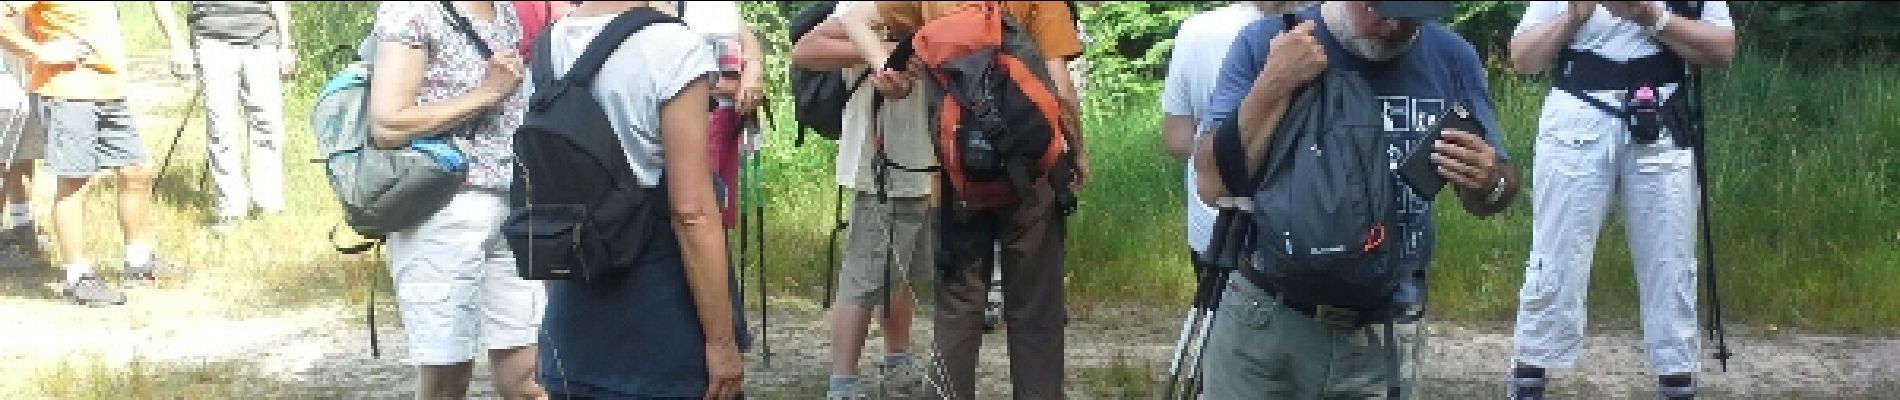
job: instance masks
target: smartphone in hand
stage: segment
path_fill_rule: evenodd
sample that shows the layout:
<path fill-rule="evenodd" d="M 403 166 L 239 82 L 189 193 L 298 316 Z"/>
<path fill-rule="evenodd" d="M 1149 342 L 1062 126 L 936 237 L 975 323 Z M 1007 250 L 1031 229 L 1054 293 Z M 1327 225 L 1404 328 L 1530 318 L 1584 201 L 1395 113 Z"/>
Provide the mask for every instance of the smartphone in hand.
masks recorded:
<path fill-rule="evenodd" d="M 1440 140 L 1445 129 L 1455 129 L 1481 136 L 1485 134 L 1483 126 L 1478 122 L 1473 114 L 1461 103 L 1454 103 L 1438 120 L 1439 124 L 1431 129 L 1424 140 L 1417 145 L 1403 158 L 1399 170 L 1400 178 L 1419 197 L 1428 200 L 1434 199 L 1447 183 L 1444 177 L 1438 173 L 1438 168 L 1431 160 L 1434 144 Z"/>

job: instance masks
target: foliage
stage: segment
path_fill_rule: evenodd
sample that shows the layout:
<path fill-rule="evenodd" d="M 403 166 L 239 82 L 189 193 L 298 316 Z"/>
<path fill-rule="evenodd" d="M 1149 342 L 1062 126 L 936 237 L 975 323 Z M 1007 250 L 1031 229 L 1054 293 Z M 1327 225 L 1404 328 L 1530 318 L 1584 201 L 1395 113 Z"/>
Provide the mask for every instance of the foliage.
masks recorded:
<path fill-rule="evenodd" d="M 1879 55 L 1795 63 L 1765 49 L 1747 45 L 1735 65 L 1709 74 L 1712 141 L 1713 213 L 1729 312 L 1739 321 L 1843 329 L 1889 326 L 1900 319 L 1900 297 L 1876 286 L 1900 279 L 1892 267 L 1900 258 L 1900 231 L 1870 221 L 1900 220 L 1900 204 L 1887 203 L 1900 179 L 1894 132 L 1900 132 L 1892 94 L 1900 88 Z M 1104 2 L 1080 15 L 1093 39 L 1086 56 L 1093 63 L 1085 122 L 1097 175 L 1083 194 L 1081 212 L 1070 220 L 1069 294 L 1082 303 L 1113 299 L 1178 303 L 1192 282 L 1181 249 L 1182 166 L 1161 154 L 1154 101 L 1179 22 L 1220 2 Z M 832 225 L 832 162 L 836 145 L 824 139 L 793 147 L 793 132 L 783 122 L 768 128 L 762 159 L 768 215 L 771 290 L 776 296 L 819 299 L 828 277 L 824 248 Z M 1434 312 L 1447 319 L 1509 321 L 1528 247 L 1530 212 L 1527 197 L 1505 214 L 1485 220 L 1467 216 L 1452 202 L 1441 203 L 1439 249 L 1433 273 Z M 375 4 L 299 2 L 297 29 L 306 68 L 300 87 L 309 88 L 346 59 L 323 50 L 355 46 Z M 1620 220 L 1614 217 L 1602 228 L 1593 286 L 1610 293 L 1589 298 L 1596 321 L 1627 322 L 1636 318 L 1634 280 Z M 1545 81 L 1495 70 L 1491 78 L 1508 149 L 1528 172 L 1536 160 L 1531 144 Z M 790 122 L 790 96 L 786 94 L 786 20 L 813 2 L 742 2 L 742 12 L 768 45 L 769 116 Z M 1523 1 L 1460 2 L 1448 23 L 1496 59 L 1523 9 Z M 1743 37 L 1769 37 L 1781 32 L 1761 21 L 1767 9 L 1790 21 L 1813 21 L 1848 8 L 1870 12 L 1877 6 L 1759 5 L 1737 5 L 1738 25 L 1762 24 Z"/>

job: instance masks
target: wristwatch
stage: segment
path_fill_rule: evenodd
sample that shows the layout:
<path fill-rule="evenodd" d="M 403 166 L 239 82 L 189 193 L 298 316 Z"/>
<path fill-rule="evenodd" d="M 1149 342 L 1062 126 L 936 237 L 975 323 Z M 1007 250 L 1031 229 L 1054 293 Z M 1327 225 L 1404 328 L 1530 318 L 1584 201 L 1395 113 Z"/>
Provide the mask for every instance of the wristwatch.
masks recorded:
<path fill-rule="evenodd" d="M 1500 175 L 1495 185 L 1485 199 L 1485 204 L 1496 204 L 1501 201 L 1504 194 L 1504 188 L 1506 184 L 1506 180 L 1504 176 Z"/>

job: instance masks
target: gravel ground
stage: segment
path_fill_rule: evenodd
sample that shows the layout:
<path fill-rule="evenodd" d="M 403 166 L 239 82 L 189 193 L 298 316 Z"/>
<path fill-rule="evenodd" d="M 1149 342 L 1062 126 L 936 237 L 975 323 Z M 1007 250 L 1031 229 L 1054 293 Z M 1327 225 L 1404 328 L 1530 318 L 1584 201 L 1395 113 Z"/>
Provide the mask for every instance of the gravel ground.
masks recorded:
<path fill-rule="evenodd" d="M 301 398 L 409 399 L 415 372 L 402 363 L 407 346 L 388 303 L 378 312 L 383 357 L 371 358 L 362 308 L 343 304 L 310 307 L 267 316 L 232 318 L 218 315 L 207 300 L 179 289 L 150 289 L 133 293 L 134 304 L 119 308 L 83 309 L 44 299 L 0 299 L 0 330 L 10 338 L 0 342 L 0 365 L 16 368 L 50 365 L 70 354 L 94 354 L 108 366 L 122 366 L 136 359 L 145 366 L 183 370 L 205 365 L 223 365 L 250 375 L 248 382 L 271 382 L 269 396 Z M 1704 375 L 1706 398 L 1891 398 L 1900 367 L 1900 339 L 1848 337 L 1783 332 L 1771 335 L 1752 334 L 1730 341 L 1739 357 L 1725 374 L 1710 362 Z M 1070 392 L 1072 399 L 1151 398 L 1164 377 L 1179 320 L 1172 313 L 1154 309 L 1118 308 L 1078 313 L 1070 329 Z M 773 355 L 769 368 L 756 351 L 748 355 L 748 388 L 756 399 L 821 398 L 829 347 L 817 307 L 807 302 L 775 301 L 770 339 Z M 1459 399 L 1490 397 L 1499 392 L 1497 381 L 1509 346 L 1508 331 L 1440 323 L 1434 325 L 1427 358 L 1428 398 Z M 1589 341 L 1591 352 L 1578 369 L 1558 376 L 1556 392 L 1566 398 L 1636 398 L 1646 396 L 1652 381 L 1644 372 L 1639 336 L 1632 332 L 1598 331 Z M 983 351 L 981 398 L 1007 398 L 1007 361 L 1000 331 L 989 336 Z M 471 397 L 493 398 L 485 362 L 479 362 Z M 930 322 L 922 315 L 915 328 L 919 343 L 928 343 Z M 866 348 L 881 349 L 881 340 L 875 333 Z M 875 378 L 876 366 L 866 356 L 866 373 Z M 11 382 L 16 387 L 31 387 L 32 382 Z M 9 399 L 23 393 L 0 393 Z"/>

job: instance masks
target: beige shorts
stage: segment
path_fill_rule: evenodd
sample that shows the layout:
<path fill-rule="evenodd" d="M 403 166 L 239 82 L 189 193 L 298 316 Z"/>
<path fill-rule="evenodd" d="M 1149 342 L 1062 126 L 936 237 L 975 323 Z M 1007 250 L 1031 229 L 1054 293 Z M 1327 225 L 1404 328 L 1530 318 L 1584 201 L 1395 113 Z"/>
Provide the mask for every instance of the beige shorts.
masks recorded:
<path fill-rule="evenodd" d="M 861 193 L 854 199 L 838 286 L 838 298 L 840 302 L 861 306 L 884 305 L 886 285 L 901 285 L 918 278 L 929 279 L 927 273 L 934 270 L 934 218 L 924 198 L 891 198 L 889 204 L 880 204 L 875 195 Z M 894 262 L 886 263 L 887 253 Z M 887 248 L 886 243 L 896 243 Z"/>
<path fill-rule="evenodd" d="M 414 229 L 389 234 L 388 246 L 391 274 L 395 281 L 396 294 L 413 364 L 444 365 L 472 361 L 480 350 L 509 349 L 535 344 L 546 300 L 542 285 L 519 278 L 516 272 L 515 258 L 499 234 L 499 226 L 507 211 L 504 194 L 466 191 L 456 195 L 447 206 Z"/>

